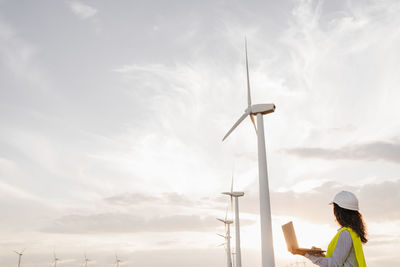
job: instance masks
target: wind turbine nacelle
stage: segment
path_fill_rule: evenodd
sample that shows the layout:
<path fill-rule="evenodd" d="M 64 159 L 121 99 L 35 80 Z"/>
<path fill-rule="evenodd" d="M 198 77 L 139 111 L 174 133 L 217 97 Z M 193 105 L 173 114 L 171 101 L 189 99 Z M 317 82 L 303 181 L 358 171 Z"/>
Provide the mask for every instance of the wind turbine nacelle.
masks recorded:
<path fill-rule="evenodd" d="M 274 112 L 276 107 L 275 106 L 274 104 L 256 104 L 251 106 L 251 113 L 255 115 L 260 113 L 264 115 L 267 114 Z"/>
<path fill-rule="evenodd" d="M 218 218 L 216 219 L 224 223 L 225 224 L 230 224 L 234 222 L 231 220 L 227 220 Z"/>
<path fill-rule="evenodd" d="M 222 192 L 222 194 L 228 195 L 234 197 L 239 197 L 244 196 L 244 192 L 237 192 L 233 191 L 235 192 Z"/>
<path fill-rule="evenodd" d="M 236 191 L 232 192 L 233 196 L 236 197 L 240 197 L 244 196 L 244 192 L 239 192 Z"/>

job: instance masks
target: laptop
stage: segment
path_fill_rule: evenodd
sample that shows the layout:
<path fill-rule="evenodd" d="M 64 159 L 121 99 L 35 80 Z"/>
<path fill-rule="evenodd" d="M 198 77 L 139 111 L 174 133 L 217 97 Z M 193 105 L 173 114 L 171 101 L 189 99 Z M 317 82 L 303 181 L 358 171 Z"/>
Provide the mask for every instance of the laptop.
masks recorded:
<path fill-rule="evenodd" d="M 319 254 L 326 251 L 324 251 L 318 248 L 306 249 L 308 248 L 299 248 L 296 235 L 295 232 L 292 221 L 291 221 L 286 224 L 282 225 L 282 228 L 283 232 L 286 242 L 289 253 L 290 252 L 295 251 L 293 250 L 303 251 L 309 254 Z"/>

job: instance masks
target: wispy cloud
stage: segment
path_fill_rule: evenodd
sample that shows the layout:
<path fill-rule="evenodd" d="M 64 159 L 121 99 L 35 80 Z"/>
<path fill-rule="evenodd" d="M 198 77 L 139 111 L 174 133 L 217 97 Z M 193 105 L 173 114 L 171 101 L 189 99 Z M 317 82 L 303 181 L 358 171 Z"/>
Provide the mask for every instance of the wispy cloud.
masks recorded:
<path fill-rule="evenodd" d="M 174 215 L 162 217 L 155 217 L 147 219 L 138 215 L 118 213 L 102 213 L 104 214 L 82 215 L 70 215 L 64 216 L 55 221 L 53 225 L 43 229 L 44 232 L 65 233 L 82 233 L 86 234 L 101 233 L 118 233 L 141 232 L 178 232 L 187 231 L 191 232 L 196 231 L 210 231 L 214 230 L 217 223 L 215 218 L 210 216 L 206 217 L 203 217 L 195 215 Z"/>
<path fill-rule="evenodd" d="M 25 86 L 32 89 L 38 93 L 47 91 L 51 88 L 49 78 L 38 62 L 37 57 L 37 48 L 29 42 L 22 38 L 14 28 L 7 23 L 0 20 L 0 64 L 5 66 L 9 76 L 7 80 L 8 81 L 15 77 L 18 82 L 26 82 Z M 6 92 L 3 87 L 3 92 Z"/>
<path fill-rule="evenodd" d="M 71 1 L 69 2 L 68 3 L 70 8 L 75 15 L 82 19 L 86 19 L 90 18 L 94 16 L 98 13 L 98 10 L 97 9 L 93 7 L 78 1 Z"/>
<path fill-rule="evenodd" d="M 339 148 L 330 148 L 308 147 L 302 147 L 290 149 L 286 150 L 287 153 L 300 157 L 307 158 L 317 158 L 329 160 L 335 159 L 339 159 L 362 160 L 370 161 L 381 160 L 392 162 L 400 164 L 400 142 L 391 142 L 377 141 L 368 143 L 355 145 L 350 145 Z"/>
<path fill-rule="evenodd" d="M 137 206 L 142 204 L 153 205 L 159 205 L 167 207 L 185 207 L 193 209 L 194 208 L 210 208 L 212 209 L 216 207 L 220 208 L 224 207 L 222 203 L 224 198 L 212 198 L 204 197 L 199 200 L 197 197 L 193 198 L 186 195 L 173 192 L 167 192 L 150 195 L 151 194 L 135 193 L 126 193 L 108 197 L 104 199 L 105 202 L 114 206 L 126 207 L 133 206 Z"/>

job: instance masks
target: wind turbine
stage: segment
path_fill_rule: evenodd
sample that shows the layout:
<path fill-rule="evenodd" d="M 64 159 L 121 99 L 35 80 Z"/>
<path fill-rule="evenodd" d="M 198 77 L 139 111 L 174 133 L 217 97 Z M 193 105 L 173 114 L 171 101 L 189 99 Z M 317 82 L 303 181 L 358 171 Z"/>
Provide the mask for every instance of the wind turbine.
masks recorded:
<path fill-rule="evenodd" d="M 260 104 L 252 105 L 251 100 L 249 74 L 247 51 L 247 41 L 245 41 L 246 64 L 248 105 L 244 113 L 223 138 L 223 142 L 241 122 L 249 115 L 257 132 L 258 140 L 258 156 L 259 178 L 260 217 L 261 227 L 261 239 L 262 261 L 262 267 L 274 267 L 275 265 L 273 243 L 271 219 L 271 214 L 269 190 L 267 169 L 266 154 L 264 131 L 263 115 L 271 113 L 275 111 L 275 104 Z M 253 116 L 257 116 L 257 123 L 258 127 L 256 127 Z"/>
<path fill-rule="evenodd" d="M 224 235 L 217 233 L 217 235 L 223 238 L 224 238 L 225 242 L 218 245 L 218 247 L 223 246 L 224 246 L 225 252 L 227 253 L 228 236 L 225 232 L 225 235 Z"/>
<path fill-rule="evenodd" d="M 232 267 L 231 251 L 230 244 L 230 224 L 234 223 L 233 222 L 232 220 L 228 220 L 227 217 L 227 210 L 226 212 L 225 219 L 222 219 L 218 218 L 216 219 L 224 223 L 225 227 L 226 241 L 227 264 L 227 267 Z"/>
<path fill-rule="evenodd" d="M 57 265 L 57 263 L 60 259 L 56 257 L 56 255 L 55 250 L 53 254 L 54 258 L 54 267 L 58 266 Z"/>
<path fill-rule="evenodd" d="M 233 198 L 235 198 L 235 242 L 236 242 L 234 255 L 236 256 L 236 267 L 242 267 L 241 258 L 240 237 L 240 233 L 239 212 L 239 203 L 238 198 L 244 196 L 244 192 L 234 192 L 233 189 L 233 174 L 232 177 L 231 188 L 230 192 L 224 192 L 221 194 L 229 195 L 231 200 L 231 208 L 233 204 Z"/>
<path fill-rule="evenodd" d="M 118 267 L 119 267 L 119 263 L 122 261 L 118 258 L 117 254 L 115 255 L 116 259 L 115 266 Z"/>
<path fill-rule="evenodd" d="M 25 250 L 24 248 L 21 252 L 15 251 L 13 251 L 17 254 L 18 254 L 19 257 L 18 262 L 18 267 L 20 267 L 21 262 L 21 258 L 23 254 L 23 253 Z"/>
<path fill-rule="evenodd" d="M 84 258 L 85 266 L 86 267 L 87 267 L 88 262 L 92 260 L 88 259 L 86 253 L 84 254 L 85 260 Z"/>

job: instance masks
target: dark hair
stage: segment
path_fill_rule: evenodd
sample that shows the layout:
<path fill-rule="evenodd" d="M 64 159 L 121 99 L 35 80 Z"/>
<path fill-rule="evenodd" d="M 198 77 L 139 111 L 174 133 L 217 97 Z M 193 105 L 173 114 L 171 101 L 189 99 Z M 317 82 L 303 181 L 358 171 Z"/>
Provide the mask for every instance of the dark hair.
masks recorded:
<path fill-rule="evenodd" d="M 335 203 L 333 203 L 334 205 L 334 214 L 338 223 L 343 227 L 348 227 L 350 228 L 358 234 L 360 238 L 362 243 L 367 243 L 366 233 L 366 229 L 362 216 L 358 211 L 354 210 L 345 209 L 340 207 Z"/>

